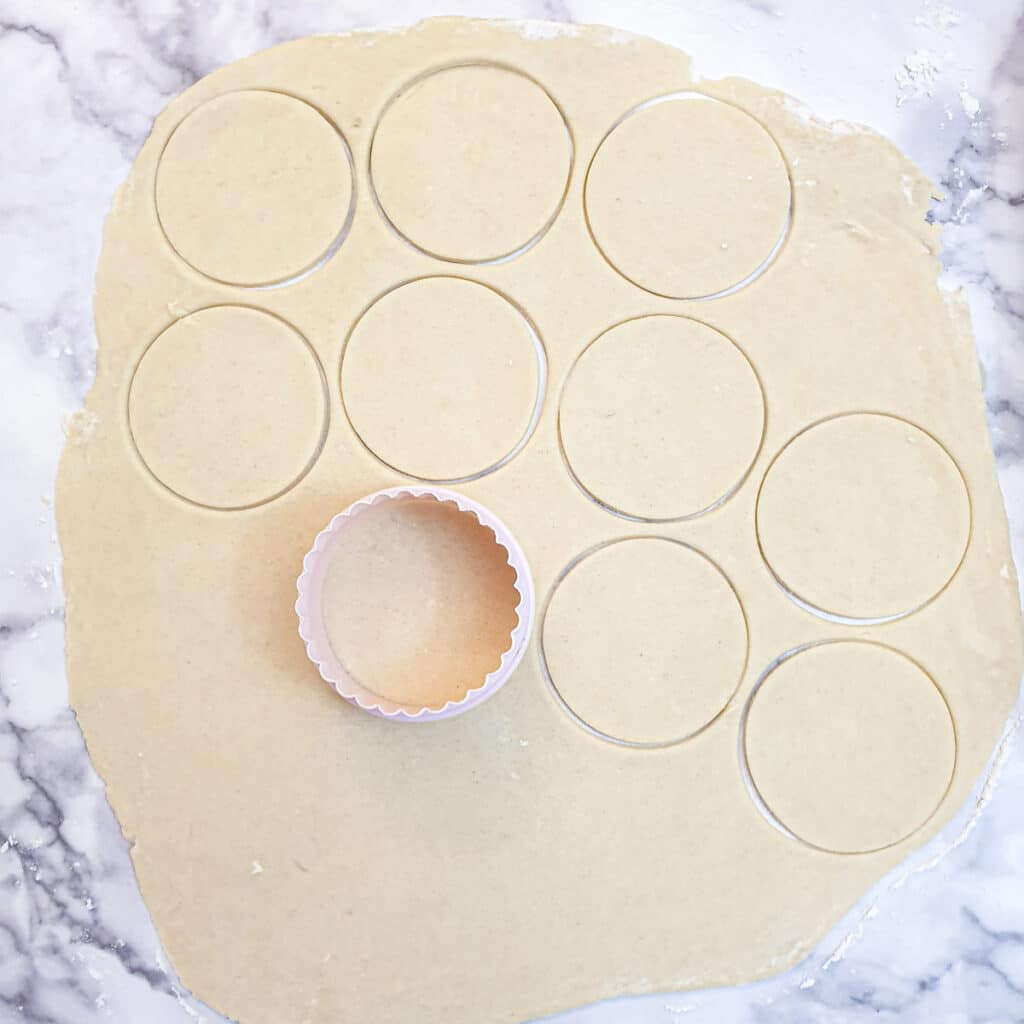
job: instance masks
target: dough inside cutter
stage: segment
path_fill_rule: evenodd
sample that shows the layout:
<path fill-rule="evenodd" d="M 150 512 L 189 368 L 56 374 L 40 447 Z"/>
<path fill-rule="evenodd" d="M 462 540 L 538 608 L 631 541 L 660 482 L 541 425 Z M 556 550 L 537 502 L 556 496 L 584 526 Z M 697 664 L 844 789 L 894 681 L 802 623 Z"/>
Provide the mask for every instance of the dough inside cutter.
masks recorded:
<path fill-rule="evenodd" d="M 333 651 L 351 675 L 371 692 L 400 704 L 436 708 L 461 699 L 499 665 L 502 653 L 509 648 L 519 600 L 507 551 L 495 541 L 494 534 L 470 513 L 431 498 L 412 498 L 381 503 L 352 518 L 339 533 L 331 552 L 322 594 L 322 608 L 327 635 Z"/>

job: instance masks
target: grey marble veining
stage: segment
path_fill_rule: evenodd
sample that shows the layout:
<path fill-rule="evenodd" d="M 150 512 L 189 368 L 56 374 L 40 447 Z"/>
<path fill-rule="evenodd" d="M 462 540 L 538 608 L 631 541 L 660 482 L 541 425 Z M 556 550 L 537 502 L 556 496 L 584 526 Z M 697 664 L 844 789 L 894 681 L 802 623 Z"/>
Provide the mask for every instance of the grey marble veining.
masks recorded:
<path fill-rule="evenodd" d="M 1024 13 L 1019 0 L 830 4 L 806 0 L 697 0 L 684 5 L 607 0 L 429 3 L 424 0 L 276 4 L 268 0 L 203 3 L 184 0 L 0 0 L 0 499 L 4 512 L 0 534 L 0 1024 L 180 1024 L 223 1020 L 178 991 L 137 893 L 126 846 L 67 705 L 59 560 L 51 500 L 65 417 L 80 404 L 96 366 L 90 295 L 106 209 L 161 107 L 204 73 L 256 50 L 304 34 L 409 22 L 437 12 L 607 23 L 656 36 L 695 54 L 699 71 L 710 76 L 734 72 L 784 89 L 822 116 L 868 123 L 889 135 L 942 184 L 933 214 L 943 225 L 945 281 L 967 289 L 985 377 L 990 426 L 1019 566 L 1024 566 Z M 1009 725 L 988 780 L 940 837 L 881 882 L 803 964 L 772 981 L 737 989 L 627 1000 L 566 1014 L 574 1024 L 678 1022 L 728 1024 L 890 1021 L 940 1023 L 1024 1021 L 1024 749 L 1018 735 L 1019 715 Z"/>

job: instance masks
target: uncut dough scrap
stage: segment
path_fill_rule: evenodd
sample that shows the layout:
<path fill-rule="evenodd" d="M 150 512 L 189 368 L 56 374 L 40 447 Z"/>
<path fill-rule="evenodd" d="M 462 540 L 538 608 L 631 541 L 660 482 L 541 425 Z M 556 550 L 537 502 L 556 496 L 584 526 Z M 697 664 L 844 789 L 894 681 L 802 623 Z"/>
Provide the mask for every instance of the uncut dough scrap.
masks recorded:
<path fill-rule="evenodd" d="M 838 135 L 799 114 L 783 96 L 740 80 L 700 81 L 701 90 L 734 102 L 768 127 L 786 158 L 795 184 L 789 240 L 768 272 L 734 294 L 703 304 L 659 298 L 634 286 L 605 262 L 585 228 L 582 183 L 590 158 L 616 118 L 647 98 L 693 87 L 687 57 L 667 46 L 598 29 L 525 35 L 513 26 L 440 20 L 404 32 L 301 39 L 216 71 L 178 97 L 158 119 L 108 220 L 97 284 L 98 372 L 88 403 L 96 429 L 68 442 L 59 477 L 59 517 L 68 601 L 68 655 L 73 705 L 132 850 L 140 886 L 171 961 L 187 988 L 243 1024 L 515 1022 L 618 994 L 741 983 L 796 963 L 869 886 L 936 831 L 964 801 L 993 748 L 1019 683 L 1018 607 L 1004 519 L 985 427 L 974 348 L 962 309 L 937 291 L 936 229 L 924 223 L 930 184 L 887 141 L 861 130 Z M 361 447 L 340 406 L 338 374 L 344 337 L 370 301 L 401 282 L 441 272 L 481 281 L 514 300 L 538 326 L 551 372 L 536 434 L 511 463 L 463 488 L 506 521 L 526 550 L 541 600 L 565 565 L 593 544 L 649 532 L 682 540 L 710 556 L 737 589 L 750 626 L 746 672 L 725 712 L 697 738 L 663 750 L 634 750 L 599 741 L 570 720 L 547 689 L 534 648 L 496 698 L 466 716 L 427 726 L 399 726 L 359 712 L 334 696 L 306 660 L 292 611 L 301 559 L 318 529 L 363 493 L 403 482 Z M 825 854 L 784 835 L 760 816 L 741 782 L 736 753 L 740 710 L 760 672 L 785 649 L 837 635 L 881 640 L 919 660 L 944 692 L 956 723 L 958 747 L 953 783 L 935 816 L 910 838 L 876 854 Z M 971 546 L 949 588 L 920 612 L 885 626 L 848 627 L 818 619 L 789 600 L 761 563 L 754 531 L 754 497 L 772 455 L 810 422 L 853 410 L 887 410 L 923 426 L 953 454 L 967 481 L 973 512 Z M 765 437 L 748 479 L 723 506 L 694 520 L 653 527 L 621 521 L 589 500 L 564 469 L 556 432 L 557 401 L 573 359 L 602 331 L 633 316 L 668 312 L 700 318 L 737 341 L 760 376 L 768 412 Z M 365 177 L 372 126 L 391 95 L 422 70 L 484 58 L 523 70 L 556 98 L 572 129 L 576 157 L 564 206 L 540 244 L 518 258 L 488 266 L 444 264 L 407 245 L 381 220 Z M 308 474 L 283 496 L 245 511 L 222 512 L 183 503 L 148 475 L 130 445 L 126 407 L 130 376 L 145 347 L 178 316 L 210 305 L 256 305 L 295 325 L 319 356 L 330 391 L 330 424 L 323 450 Z M 337 124 L 353 150 L 357 200 L 351 232 L 335 256 L 305 279 L 273 291 L 222 286 L 189 268 L 163 239 L 152 205 L 156 161 L 173 127 L 205 100 L 238 89 L 272 89 L 305 99 Z M 222 379 L 240 415 L 264 415 L 259 393 L 239 395 Z M 843 777 L 836 801 L 857 800 L 856 779 Z M 285 439 L 268 424 L 266 444 Z"/>

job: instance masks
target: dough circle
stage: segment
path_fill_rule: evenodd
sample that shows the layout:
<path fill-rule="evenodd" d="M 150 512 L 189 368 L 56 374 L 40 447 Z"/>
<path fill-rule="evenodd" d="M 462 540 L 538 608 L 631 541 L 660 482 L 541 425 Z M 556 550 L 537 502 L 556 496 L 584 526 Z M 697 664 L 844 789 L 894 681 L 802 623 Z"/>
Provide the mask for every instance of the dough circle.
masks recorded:
<path fill-rule="evenodd" d="M 896 650 L 871 641 L 826 641 L 790 652 L 763 676 L 750 701 L 745 720 L 743 742 L 749 775 L 770 816 L 796 837 L 817 848 L 836 853 L 864 853 L 879 850 L 911 835 L 932 816 L 948 790 L 954 767 L 957 745 L 949 707 L 931 678 L 914 661 Z"/>
<path fill-rule="evenodd" d="M 520 597 L 506 550 L 473 514 L 431 497 L 381 503 L 352 518 L 337 537 L 324 578 L 321 605 L 326 634 L 332 650 L 354 679 L 376 695 L 414 710 L 443 707 L 447 701 L 459 701 L 500 665 L 501 656 L 510 646 Z"/>
<path fill-rule="evenodd" d="M 634 109 L 617 122 L 601 143 L 590 166 L 585 183 L 585 209 L 593 239 L 612 267 L 639 287 L 665 297 L 687 299 L 712 297 L 746 284 L 772 261 L 786 234 L 790 217 L 791 189 L 786 162 L 775 140 L 758 121 L 734 105 L 695 92 L 668 95 Z"/>
<path fill-rule="evenodd" d="M 543 397 L 546 363 L 539 339 L 523 313 L 492 288 L 457 277 L 430 277 L 402 284 L 376 300 L 361 316 L 350 335 L 343 354 L 340 378 L 343 401 L 352 426 L 366 447 L 385 464 L 409 476 L 433 482 L 454 483 L 482 475 L 505 463 L 526 443 L 535 424 Z"/>
<path fill-rule="evenodd" d="M 433 70 L 413 80 L 389 101 L 376 130 L 371 147 L 370 176 L 381 209 L 392 226 L 416 248 L 450 262 L 485 263 L 516 255 L 539 240 L 555 218 L 565 196 L 573 159 L 572 138 L 562 112 L 544 89 L 520 71 L 488 64 L 468 64 Z"/>
<path fill-rule="evenodd" d="M 780 258 L 748 289 L 698 308 L 653 298 L 612 269 L 596 248 L 584 214 L 584 170 L 610 126 L 642 100 L 693 88 L 689 57 L 663 44 L 593 27 L 438 19 L 403 30 L 298 39 L 218 70 L 172 102 L 143 148 L 107 219 L 96 285 L 96 380 L 65 444 L 56 494 L 66 598 L 68 675 L 74 709 L 125 835 L 141 890 L 175 975 L 202 1002 L 243 1023 L 516 1024 L 607 998 L 754 982 L 794 964 L 885 874 L 947 824 L 984 769 L 1018 694 L 1022 659 L 1019 598 L 964 303 L 936 287 L 937 226 L 925 221 L 929 181 L 891 142 L 867 130 L 838 134 L 777 92 L 734 78 L 699 85 L 761 118 L 806 182 Z M 413 485 L 366 450 L 343 415 L 335 417 L 313 469 L 282 498 L 239 513 L 213 512 L 176 498 L 152 478 L 131 443 L 127 406 L 134 368 L 173 310 L 240 301 L 172 254 L 153 212 L 156 167 L 175 126 L 215 97 L 256 86 L 311 98 L 352 139 L 358 177 L 352 230 L 329 263 L 296 285 L 260 291 L 260 306 L 300 328 L 325 369 L 332 414 L 349 410 L 358 429 L 379 425 L 378 451 L 404 469 L 444 477 L 493 466 L 531 429 L 549 360 L 554 388 L 525 447 L 501 470 L 452 486 L 505 522 L 521 545 L 542 600 L 532 650 L 501 691 L 466 714 L 421 726 L 386 720 L 351 706 L 319 677 L 296 626 L 296 580 L 322 527 L 363 495 Z M 776 831 L 755 809 L 740 770 L 738 723 L 757 676 L 779 653 L 835 634 L 883 637 L 933 672 L 956 722 L 956 769 L 951 789 L 932 818 L 904 842 L 871 856 L 825 855 Z M 803 612 L 777 587 L 757 548 L 755 501 L 770 454 L 827 412 L 885 407 L 944 440 L 965 475 L 973 511 L 971 544 L 952 584 L 921 614 L 854 633 Z M 769 445 L 741 489 L 711 515 L 650 527 L 608 514 L 571 481 L 558 439 L 558 403 L 573 364 L 600 332 L 642 314 L 697 312 L 747 351 L 766 389 Z M 402 84 L 457 62 L 515 66 L 558 98 L 583 157 L 553 227 L 528 254 L 477 271 L 482 284 L 422 279 L 448 271 L 387 228 L 367 177 L 373 127 Z M 297 336 L 271 319 L 279 347 L 261 345 L 234 320 L 191 355 L 178 349 L 190 326 L 176 326 L 145 356 L 132 400 L 143 456 L 160 455 L 198 499 L 233 505 L 269 495 L 295 477 L 316 450 L 325 417 L 322 385 Z M 409 654 L 431 608 L 412 589 L 438 596 L 440 566 L 415 548 L 417 568 L 358 608 L 374 628 L 395 596 L 407 627 L 371 638 L 336 618 L 334 640 L 351 661 Z M 722 714 L 697 737 L 652 751 L 603 740 L 558 705 L 548 675 L 580 717 L 625 739 L 670 743 Z M 414 540 L 397 528 L 352 576 L 374 586 L 388 544 Z M 457 592 L 436 604 L 440 635 L 467 621 Z M 901 806 L 903 779 L 895 776 L 870 811 L 885 823 L 889 798 Z M 757 166 L 764 138 L 758 128 L 730 158 Z M 151 930 L 124 954 L 141 963 L 159 956 Z M 685 543 L 707 552 L 734 583 L 750 628 L 719 573 Z M 541 134 L 519 172 L 551 157 Z M 785 513 L 805 514 L 804 476 Z M 433 680 L 441 684 L 444 651 L 430 646 Z M 923 800 L 899 827 L 913 827 L 928 810 Z M 478 584 L 457 560 L 454 581 Z M 719 217 L 730 223 L 734 196 L 727 194 Z M 800 709 L 785 725 L 799 742 Z M 357 605 L 337 593 L 336 616 Z"/>
<path fill-rule="evenodd" d="M 156 173 L 155 198 L 159 219 L 168 242 L 185 261 L 202 274 L 225 283 L 247 286 L 281 284 L 318 266 L 342 241 L 352 205 L 353 181 L 347 145 L 335 127 L 311 105 L 290 96 L 260 89 L 225 93 L 197 107 L 174 129 L 160 158 Z"/>
<path fill-rule="evenodd" d="M 541 653 L 548 678 L 561 704 L 581 725 L 604 739 L 633 746 L 664 746 L 689 738 L 716 720 L 737 689 L 746 664 L 748 641 L 745 614 L 730 581 L 709 558 L 687 544 L 661 537 L 638 537 L 612 542 L 585 553 L 564 571 L 551 594 L 542 624 Z"/>
<path fill-rule="evenodd" d="M 128 417 L 132 439 L 143 462 L 157 480 L 183 499 L 214 509 L 240 509 L 262 504 L 290 489 L 307 473 L 323 446 L 328 420 L 326 382 L 319 361 L 303 337 L 285 321 L 265 312 L 242 306 L 217 306 L 200 310 L 174 322 L 146 349 L 134 373 L 129 390 Z"/>
<path fill-rule="evenodd" d="M 795 436 L 772 461 L 762 483 L 757 503 L 756 526 L 762 554 L 768 567 L 791 597 L 812 612 L 857 621 L 895 619 L 915 611 L 941 591 L 957 571 L 970 539 L 972 512 L 966 485 L 957 464 L 936 440 L 913 424 L 891 415 L 852 412 L 821 421 Z"/>
<path fill-rule="evenodd" d="M 726 500 L 744 481 L 761 447 L 765 421 L 765 405 L 760 381 L 746 356 L 726 335 L 698 321 L 676 315 L 652 315 L 631 320 L 608 329 L 586 348 L 575 364 L 564 388 L 559 413 L 559 434 L 568 466 L 579 485 L 600 503 L 626 517 L 648 521 L 667 521 L 700 515 Z"/>

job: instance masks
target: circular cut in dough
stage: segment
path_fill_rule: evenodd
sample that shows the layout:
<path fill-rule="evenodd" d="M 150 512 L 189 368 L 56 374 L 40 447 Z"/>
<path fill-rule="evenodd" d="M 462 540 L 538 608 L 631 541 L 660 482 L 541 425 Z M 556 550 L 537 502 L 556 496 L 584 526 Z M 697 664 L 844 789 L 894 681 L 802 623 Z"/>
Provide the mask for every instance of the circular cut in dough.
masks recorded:
<path fill-rule="evenodd" d="M 581 487 L 609 509 L 627 517 L 649 521 L 666 521 L 700 515 L 727 499 L 744 480 L 761 446 L 765 420 L 763 393 L 757 375 L 744 354 L 726 335 L 700 322 L 674 315 L 654 315 L 627 321 L 604 332 L 580 355 L 567 380 L 559 411 L 560 438 L 569 468 Z"/>
<path fill-rule="evenodd" d="M 463 65 L 435 70 L 414 80 L 389 101 L 378 125 L 371 146 L 370 175 L 381 209 L 392 226 L 418 249 L 448 261 L 474 263 L 487 262 L 518 254 L 539 240 L 554 219 L 565 196 L 573 159 L 571 135 L 561 111 L 542 87 L 518 71 L 490 65 Z"/>
<path fill-rule="evenodd" d="M 932 679 L 912 660 L 891 648 L 865 641 L 828 641 L 792 651 L 763 677 L 750 700 L 744 724 L 744 749 L 750 777 L 770 817 L 799 839 L 820 849 L 840 853 L 863 853 L 881 849 L 908 837 L 928 820 L 942 801 L 952 778 L 956 752 L 955 732 L 948 706 Z"/>
<path fill-rule="evenodd" d="M 672 94 L 632 110 L 614 126 L 601 143 L 590 166 L 585 185 L 585 211 L 595 243 L 612 266 L 633 283 L 653 293 L 673 298 L 708 298 L 736 288 L 758 274 L 774 256 L 788 229 L 792 192 L 786 162 L 773 138 L 757 120 L 733 105 L 695 93 Z"/>
<path fill-rule="evenodd" d="M 414 710 L 443 707 L 448 701 L 461 701 L 469 691 L 482 685 L 487 675 L 499 667 L 502 654 L 510 647 L 520 598 L 508 552 L 473 514 L 431 497 L 383 502 L 352 518 L 338 535 L 324 579 L 321 603 L 326 635 L 336 657 L 356 681 L 376 695 Z"/>
<path fill-rule="evenodd" d="M 955 574 L 966 551 L 971 531 L 971 506 L 963 476 L 945 449 L 927 433 L 902 419 L 882 414 L 855 413 L 837 416 L 807 428 L 788 443 L 769 466 L 758 497 L 756 520 L 760 549 L 769 568 L 792 598 L 812 612 L 858 621 L 888 620 L 911 613 L 939 593 Z"/>
<path fill-rule="evenodd" d="M 294 328 L 272 315 L 248 307 L 220 306 L 200 310 L 173 323 L 146 349 L 134 373 L 129 394 L 128 411 L 131 434 L 141 458 L 153 475 L 172 492 L 196 504 L 217 509 L 237 509 L 261 504 L 287 491 L 305 475 L 322 448 L 328 423 L 327 389 L 321 365 L 306 341 Z"/>
<path fill-rule="evenodd" d="M 353 183 L 347 146 L 335 127 L 308 103 L 280 93 L 254 90 L 228 93 L 204 103 L 185 118 L 171 134 L 157 167 L 155 194 L 159 219 L 169 243 L 186 262 L 203 274 L 226 283 L 249 286 L 283 283 L 314 268 L 340 244 L 352 207 Z"/>
<path fill-rule="evenodd" d="M 548 678 L 562 705 L 581 725 L 604 739 L 636 746 L 663 746 L 691 737 L 714 721 L 732 698 L 746 665 L 748 642 L 745 615 L 732 585 L 717 566 L 697 550 L 668 538 L 640 537 L 613 542 L 586 553 L 568 567 L 553 590 L 542 625 L 541 652 Z"/>
<path fill-rule="evenodd" d="M 340 378 L 343 402 L 354 430 L 369 450 L 390 467 L 409 476 L 433 482 L 457 482 L 477 477 L 502 465 L 525 444 L 538 416 L 546 371 L 543 350 L 531 325 L 517 308 L 491 288 L 461 278 L 435 277 L 415 280 L 386 293 L 366 310 L 351 332 L 343 354 Z"/>

